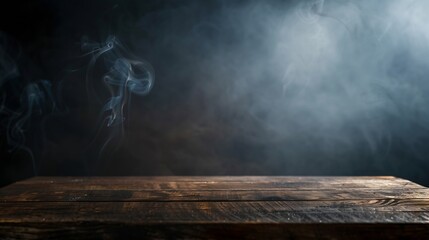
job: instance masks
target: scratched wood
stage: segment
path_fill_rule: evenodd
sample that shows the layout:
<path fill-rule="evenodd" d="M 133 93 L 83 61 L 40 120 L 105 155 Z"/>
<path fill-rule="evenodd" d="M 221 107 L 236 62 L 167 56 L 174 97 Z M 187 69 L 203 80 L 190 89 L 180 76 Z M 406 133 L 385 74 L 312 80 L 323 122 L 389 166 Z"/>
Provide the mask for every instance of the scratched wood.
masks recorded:
<path fill-rule="evenodd" d="M 403 179 L 388 176 L 384 177 L 255 177 L 251 176 L 235 177 L 200 177 L 38 177 L 15 183 L 0 189 L 0 239 L 199 239 L 427 239 L 429 235 L 429 189 L 425 187 Z"/>

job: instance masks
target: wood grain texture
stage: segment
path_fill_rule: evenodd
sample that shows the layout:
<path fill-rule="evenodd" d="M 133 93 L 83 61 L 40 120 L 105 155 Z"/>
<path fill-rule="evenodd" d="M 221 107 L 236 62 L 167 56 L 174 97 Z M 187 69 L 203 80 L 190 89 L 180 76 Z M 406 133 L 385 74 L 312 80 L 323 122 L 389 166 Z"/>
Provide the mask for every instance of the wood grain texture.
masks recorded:
<path fill-rule="evenodd" d="M 382 177 L 212 177 L 38 177 L 16 183 L 0 189 L 0 239 L 203 239 L 395 239 L 429 239 L 429 189 L 406 180 L 388 176 Z"/>

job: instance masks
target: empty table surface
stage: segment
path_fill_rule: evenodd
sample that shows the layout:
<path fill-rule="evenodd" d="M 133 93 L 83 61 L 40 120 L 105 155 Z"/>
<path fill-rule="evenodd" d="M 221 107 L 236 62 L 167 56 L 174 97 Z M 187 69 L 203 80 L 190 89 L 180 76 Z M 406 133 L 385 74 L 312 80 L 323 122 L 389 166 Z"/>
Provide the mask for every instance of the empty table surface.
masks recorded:
<path fill-rule="evenodd" d="M 429 239 L 429 189 L 404 179 L 389 177 L 291 177 L 265 176 L 215 177 L 210 176 L 186 177 L 174 177 L 37 177 L 15 183 L 0 189 L 0 239 L 141 239 L 145 238 L 164 239 L 235 239 L 239 238 L 254 239 Z"/>

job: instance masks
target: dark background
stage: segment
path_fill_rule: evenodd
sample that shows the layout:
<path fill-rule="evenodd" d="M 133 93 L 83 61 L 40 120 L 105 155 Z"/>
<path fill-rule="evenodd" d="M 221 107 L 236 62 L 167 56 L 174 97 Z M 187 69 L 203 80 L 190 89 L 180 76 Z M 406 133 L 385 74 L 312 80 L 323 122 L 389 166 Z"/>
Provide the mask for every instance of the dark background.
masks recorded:
<path fill-rule="evenodd" d="M 119 0 L 28 1 L 16 0 L 2 4 L 0 11 L 0 90 L 2 107 L 0 117 L 0 185 L 35 175 L 323 175 L 395 175 L 429 186 L 429 145 L 428 74 L 429 32 L 424 26 L 427 19 L 421 12 L 429 6 L 423 1 L 360 1 L 251 1 Z M 92 54 L 81 47 L 83 39 L 104 45 L 109 36 L 115 36 L 127 50 L 121 52 L 125 58 L 145 60 L 152 65 L 156 76 L 153 90 L 146 96 L 133 95 L 126 103 L 124 122 L 109 128 L 103 120 L 109 113 L 102 108 L 111 96 L 102 79 L 103 73 L 109 71 L 109 64 L 101 57 L 93 67 L 95 73 L 90 78 L 91 91 L 87 91 L 87 73 Z M 37 84 L 42 91 L 33 96 L 27 89 L 30 84 Z M 41 89 L 48 83 L 52 91 Z"/>

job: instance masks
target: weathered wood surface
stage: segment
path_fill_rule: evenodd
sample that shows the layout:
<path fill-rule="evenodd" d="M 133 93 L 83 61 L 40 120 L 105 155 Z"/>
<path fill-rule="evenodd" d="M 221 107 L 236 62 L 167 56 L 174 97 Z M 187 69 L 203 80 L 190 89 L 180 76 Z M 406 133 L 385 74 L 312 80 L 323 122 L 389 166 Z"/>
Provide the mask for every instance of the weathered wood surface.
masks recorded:
<path fill-rule="evenodd" d="M 0 239 L 201 239 L 394 239 L 429 239 L 429 189 L 406 180 L 392 177 L 204 177 L 38 177 L 16 183 L 0 189 Z"/>

